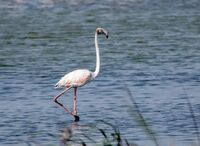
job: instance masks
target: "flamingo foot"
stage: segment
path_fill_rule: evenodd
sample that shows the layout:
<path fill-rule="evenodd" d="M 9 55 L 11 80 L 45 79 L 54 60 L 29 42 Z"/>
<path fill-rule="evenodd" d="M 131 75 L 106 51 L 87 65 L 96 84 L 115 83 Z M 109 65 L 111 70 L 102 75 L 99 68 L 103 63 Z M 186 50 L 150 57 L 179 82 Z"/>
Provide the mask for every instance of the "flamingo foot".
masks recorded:
<path fill-rule="evenodd" d="M 78 122 L 80 120 L 79 116 L 75 115 L 74 116 L 75 120 L 73 121 Z"/>

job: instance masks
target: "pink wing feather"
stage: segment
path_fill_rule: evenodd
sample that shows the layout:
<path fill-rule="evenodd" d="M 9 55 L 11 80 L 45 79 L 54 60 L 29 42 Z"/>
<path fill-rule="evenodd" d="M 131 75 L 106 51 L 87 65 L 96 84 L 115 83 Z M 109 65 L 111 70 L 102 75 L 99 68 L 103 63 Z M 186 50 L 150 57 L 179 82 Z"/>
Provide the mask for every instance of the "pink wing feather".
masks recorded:
<path fill-rule="evenodd" d="M 86 69 L 80 69 L 73 71 L 67 74 L 61 78 L 59 82 L 55 85 L 56 88 L 61 87 L 79 87 L 84 85 L 90 81 L 92 78 L 93 80 L 93 73 L 90 71 Z"/>

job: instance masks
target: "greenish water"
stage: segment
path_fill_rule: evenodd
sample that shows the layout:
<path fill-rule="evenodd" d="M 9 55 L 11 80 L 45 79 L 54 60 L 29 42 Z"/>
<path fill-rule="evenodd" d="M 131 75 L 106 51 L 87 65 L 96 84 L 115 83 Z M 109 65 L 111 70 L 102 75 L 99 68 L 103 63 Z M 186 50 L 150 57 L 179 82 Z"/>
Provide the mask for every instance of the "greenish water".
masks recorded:
<path fill-rule="evenodd" d="M 143 115 L 152 128 L 157 134 L 162 146 L 173 142 L 178 146 L 186 146 L 196 142 L 196 131 L 187 104 L 183 88 L 185 88 L 194 110 L 197 123 L 200 124 L 200 102 L 199 98 L 200 80 L 200 4 L 198 0 L 187 1 L 183 0 L 172 1 L 146 0 L 127 0 L 122 2 L 116 0 L 102 1 L 62 0 L 58 1 L 52 0 L 34 0 L 30 1 L 20 0 L 11 0 L 9 1 L 0 1 L 0 125 L 0 145 L 8 146 L 13 145 L 27 145 L 26 142 L 36 142 L 44 145 L 49 144 L 59 145 L 59 132 L 68 127 L 74 127 L 75 133 L 79 133 L 82 129 L 80 125 L 90 125 L 102 120 L 117 124 L 121 132 L 128 140 L 143 146 L 153 145 L 148 139 L 141 127 L 135 121 L 129 112 L 130 100 L 127 93 L 124 89 L 124 82 L 129 86 Z M 64 74 L 78 68 L 87 68 L 94 71 L 95 62 L 94 31 L 98 27 L 102 27 L 109 31 L 109 39 L 99 38 L 101 57 L 101 72 L 96 80 L 78 90 L 78 112 L 81 118 L 79 125 L 74 126 L 73 119 L 55 104 L 51 99 L 62 90 L 56 90 L 52 87 Z M 59 99 L 72 109 L 73 103 L 73 92 L 71 91 Z"/>

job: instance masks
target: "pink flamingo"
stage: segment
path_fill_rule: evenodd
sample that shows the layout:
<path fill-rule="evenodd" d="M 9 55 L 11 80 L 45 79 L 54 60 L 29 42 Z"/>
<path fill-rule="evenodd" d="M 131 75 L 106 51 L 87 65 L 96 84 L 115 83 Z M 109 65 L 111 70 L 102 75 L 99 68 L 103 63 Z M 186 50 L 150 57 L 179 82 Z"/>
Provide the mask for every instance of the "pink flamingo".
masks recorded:
<path fill-rule="evenodd" d="M 97 28 L 95 34 L 95 38 L 96 56 L 96 68 L 94 72 L 90 71 L 86 69 L 81 69 L 75 70 L 69 73 L 62 77 L 59 81 L 55 86 L 56 88 L 63 87 L 66 89 L 63 91 L 58 95 L 53 98 L 53 101 L 63 108 L 63 109 L 71 115 L 74 116 L 75 120 L 75 121 L 79 121 L 79 117 L 77 114 L 76 104 L 77 90 L 78 87 L 81 87 L 88 83 L 90 81 L 94 79 L 99 74 L 100 68 L 100 57 L 98 43 L 97 37 L 102 34 L 106 36 L 107 39 L 108 37 L 108 33 L 105 29 L 101 28 Z M 58 101 L 57 99 L 63 95 L 66 92 L 72 88 L 74 88 L 74 111 L 72 112 L 65 107 L 64 105 L 59 102 Z"/>

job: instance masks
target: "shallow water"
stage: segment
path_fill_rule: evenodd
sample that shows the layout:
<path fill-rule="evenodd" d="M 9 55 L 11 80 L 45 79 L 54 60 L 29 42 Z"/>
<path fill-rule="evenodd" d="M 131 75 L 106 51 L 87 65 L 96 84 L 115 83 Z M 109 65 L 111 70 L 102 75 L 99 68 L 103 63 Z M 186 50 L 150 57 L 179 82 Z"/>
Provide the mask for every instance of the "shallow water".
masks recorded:
<path fill-rule="evenodd" d="M 78 112 L 81 118 L 79 125 L 86 125 L 95 124 L 99 120 L 104 120 L 117 125 L 123 135 L 131 142 L 146 146 L 153 145 L 144 131 L 138 124 L 130 112 L 131 103 L 125 85 L 130 89 L 143 115 L 157 135 L 161 145 L 173 143 L 178 146 L 188 145 L 196 142 L 196 132 L 186 98 L 189 97 L 195 114 L 197 123 L 200 124 L 200 102 L 199 98 L 200 80 L 200 40 L 200 2 L 196 0 L 187 1 L 183 0 L 174 1 L 144 0 L 128 0 L 121 2 L 116 0 L 102 1 L 91 1 L 72 0 L 68 1 L 38 0 L 27 1 L 23 0 L 0 1 L 0 101 L 0 145 L 26 145 L 33 143 L 59 145 L 59 133 L 68 127 L 74 127 L 75 132 L 79 133 L 82 128 L 74 124 L 73 119 L 53 102 L 52 98 L 61 91 L 53 88 L 54 84 L 66 73 L 78 68 L 87 68 L 94 71 L 95 62 L 94 34 L 96 27 L 103 27 L 109 31 L 109 39 L 99 38 L 101 57 L 101 71 L 98 77 L 89 84 L 78 90 Z M 60 99 L 63 103 L 72 108 L 73 104 L 73 91 L 70 91 Z"/>

